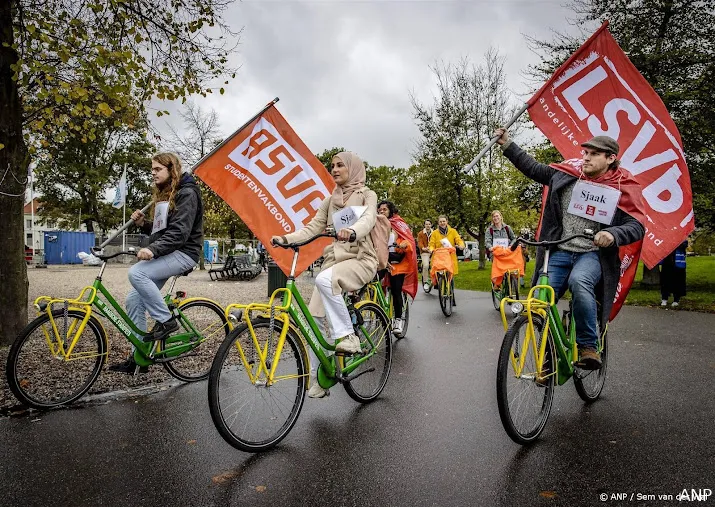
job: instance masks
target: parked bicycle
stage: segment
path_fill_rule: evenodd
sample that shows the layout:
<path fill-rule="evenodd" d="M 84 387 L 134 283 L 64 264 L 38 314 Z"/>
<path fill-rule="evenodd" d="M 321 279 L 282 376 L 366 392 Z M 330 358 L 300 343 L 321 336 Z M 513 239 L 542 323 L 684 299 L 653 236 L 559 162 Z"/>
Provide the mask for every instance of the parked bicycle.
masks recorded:
<path fill-rule="evenodd" d="M 12 345 L 7 360 L 6 375 L 10 389 L 20 402 L 30 407 L 44 409 L 74 402 L 86 393 L 97 379 L 108 356 L 109 340 L 105 327 L 93 312 L 95 308 L 135 347 L 134 358 L 138 368 L 161 363 L 170 375 L 184 382 L 200 381 L 208 377 L 211 359 L 230 328 L 223 309 L 218 303 L 206 298 L 186 298 L 186 292 L 180 291 L 171 296 L 178 277 L 188 275 L 191 271 L 172 277 L 164 300 L 180 326 L 180 332 L 159 341 L 144 342 L 142 338 L 146 333 L 138 329 L 102 282 L 102 277 L 108 260 L 123 255 L 136 255 L 136 252 L 119 252 L 109 256 L 93 250 L 102 263 L 94 284 L 83 288 L 78 297 L 72 299 L 41 295 L 33 302 L 39 316 L 27 325 Z"/>
<path fill-rule="evenodd" d="M 327 342 L 309 311 L 295 283 L 295 269 L 301 247 L 321 237 L 336 237 L 325 232 L 303 242 L 276 245 L 294 250 L 292 266 L 285 288 L 279 288 L 272 295 L 268 304 L 258 303 L 229 305 L 225 312 L 237 320 L 237 326 L 226 338 L 220 347 L 211 367 L 208 392 L 210 413 L 217 430 L 230 445 L 247 452 L 265 451 L 277 445 L 292 429 L 302 409 L 311 366 L 305 344 L 314 351 L 320 363 L 317 369 L 317 380 L 324 390 L 341 383 L 351 398 L 364 404 L 377 398 L 387 384 L 392 362 L 392 344 L 388 317 L 380 306 L 370 301 L 349 302 L 348 307 L 355 333 L 361 340 L 361 352 L 351 355 L 332 353 L 336 347 Z"/>
<path fill-rule="evenodd" d="M 514 250 L 519 243 L 545 247 L 545 258 L 538 284 L 531 288 L 526 300 L 503 299 L 500 308 L 503 323 L 506 331 L 498 359 L 496 384 L 499 413 L 503 425 L 508 435 L 518 444 L 529 444 L 536 440 L 544 429 L 551 410 L 555 386 L 564 384 L 573 377 L 578 395 L 587 403 L 596 401 L 603 389 L 606 377 L 608 343 L 607 338 L 608 325 L 598 332 L 597 350 L 601 355 L 602 367 L 597 370 L 585 370 L 574 366 L 578 359 L 575 322 L 571 317 L 571 307 L 560 316 L 556 303 L 556 292 L 550 284 L 548 271 L 549 247 L 561 244 L 576 238 L 593 239 L 594 235 L 590 230 L 556 241 L 533 242 L 517 237 L 510 247 Z M 508 326 L 505 311 L 506 304 L 511 304 L 513 312 L 522 314 Z"/>

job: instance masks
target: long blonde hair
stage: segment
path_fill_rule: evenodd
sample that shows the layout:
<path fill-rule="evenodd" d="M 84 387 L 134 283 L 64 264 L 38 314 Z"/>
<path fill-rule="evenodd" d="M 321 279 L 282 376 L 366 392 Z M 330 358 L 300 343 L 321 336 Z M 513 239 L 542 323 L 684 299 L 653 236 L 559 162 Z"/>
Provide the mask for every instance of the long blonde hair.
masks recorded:
<path fill-rule="evenodd" d="M 161 188 L 154 185 L 153 190 L 153 207 L 155 207 L 157 202 L 164 201 L 169 201 L 169 210 L 173 210 L 175 206 L 175 197 L 182 174 L 182 167 L 181 162 L 176 154 L 167 152 L 165 153 L 159 153 L 153 156 L 152 160 L 166 167 L 169 173 L 169 179 L 166 185 Z"/>

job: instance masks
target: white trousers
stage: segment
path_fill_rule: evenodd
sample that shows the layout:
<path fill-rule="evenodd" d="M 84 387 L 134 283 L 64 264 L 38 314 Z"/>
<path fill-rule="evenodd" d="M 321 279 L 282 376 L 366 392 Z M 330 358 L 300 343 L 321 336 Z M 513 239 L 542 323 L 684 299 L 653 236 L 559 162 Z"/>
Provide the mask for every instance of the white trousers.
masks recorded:
<path fill-rule="evenodd" d="M 320 272 L 315 279 L 315 284 L 322 299 L 332 338 L 337 339 L 345 337 L 353 332 L 352 322 L 344 300 L 342 294 L 333 295 L 332 284 L 333 269 L 332 267 Z"/>

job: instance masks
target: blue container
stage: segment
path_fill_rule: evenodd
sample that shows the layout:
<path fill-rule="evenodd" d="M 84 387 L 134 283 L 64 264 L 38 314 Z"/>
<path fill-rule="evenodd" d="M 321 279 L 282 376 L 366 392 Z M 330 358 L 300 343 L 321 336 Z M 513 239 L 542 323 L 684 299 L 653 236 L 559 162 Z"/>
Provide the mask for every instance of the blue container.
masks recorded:
<path fill-rule="evenodd" d="M 218 261 L 218 242 L 214 240 L 204 240 L 204 245 L 203 250 L 205 261 L 208 262 L 214 263 Z"/>
<path fill-rule="evenodd" d="M 81 252 L 91 253 L 91 248 L 95 246 L 95 236 L 94 232 L 56 231 L 44 231 L 45 262 L 49 265 L 70 264 L 82 264 L 81 259 L 76 255 Z"/>

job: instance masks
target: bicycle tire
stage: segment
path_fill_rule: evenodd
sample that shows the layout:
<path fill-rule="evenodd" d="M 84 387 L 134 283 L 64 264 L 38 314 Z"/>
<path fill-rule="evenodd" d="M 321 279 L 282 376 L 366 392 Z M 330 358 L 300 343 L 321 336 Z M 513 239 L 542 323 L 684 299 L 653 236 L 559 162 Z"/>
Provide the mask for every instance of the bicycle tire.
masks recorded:
<path fill-rule="evenodd" d="M 597 370 L 583 370 L 577 367 L 574 372 L 574 383 L 578 394 L 585 403 L 593 403 L 599 398 L 605 384 L 606 378 L 607 361 L 608 355 L 608 347 L 607 330 L 601 340 L 601 368 Z"/>
<path fill-rule="evenodd" d="M 244 452 L 263 452 L 275 447 L 292 429 L 301 411 L 304 401 L 307 383 L 307 357 L 301 341 L 292 328 L 288 330 L 279 362 L 281 376 L 290 377 L 276 381 L 272 386 L 251 381 L 238 352 L 238 343 L 251 368 L 255 363 L 255 346 L 247 325 L 243 323 L 229 333 L 221 345 L 211 366 L 208 388 L 208 401 L 211 417 L 219 433 L 228 444 Z M 266 331 L 270 331 L 270 320 L 257 317 L 252 323 L 261 347 L 266 346 Z M 273 330 L 275 340 L 267 357 L 274 358 L 275 346 L 283 323 L 275 322 Z M 232 394 L 236 397 L 245 394 L 249 400 L 241 403 L 230 398 Z M 234 405 L 237 409 L 232 413 L 228 410 Z M 284 403 L 287 410 L 279 410 Z"/>
<path fill-rule="evenodd" d="M 6 376 L 11 391 L 23 405 L 42 410 L 72 403 L 82 397 L 91 387 L 98 377 L 106 360 L 108 345 L 106 332 L 97 318 L 93 314 L 88 320 L 84 330 L 73 350 L 73 354 L 89 354 L 86 361 L 78 359 L 68 361 L 60 360 L 51 354 L 46 341 L 45 333 L 41 329 L 43 325 L 48 326 L 50 316 L 43 314 L 32 321 L 24 328 L 12 345 L 7 359 Z M 75 372 L 77 365 L 87 365 L 87 374 L 79 387 L 63 395 L 59 389 L 64 382 L 75 383 L 76 374 L 66 374 L 70 370 Z M 58 332 L 62 333 L 65 326 L 63 320 L 64 310 L 54 310 L 52 314 L 58 328 Z M 80 322 L 87 314 L 82 310 L 68 310 L 67 317 Z M 35 349 L 29 351 L 28 371 L 23 367 L 25 363 L 24 353 L 28 348 Z M 47 367 L 38 367 L 38 359 L 47 361 Z M 45 327 L 51 337 L 55 332 Z M 83 340 L 87 333 L 88 339 Z"/>
<path fill-rule="evenodd" d="M 193 325 L 203 335 L 208 332 L 205 340 L 199 343 L 188 353 L 169 362 L 163 363 L 165 370 L 173 377 L 184 382 L 196 382 L 208 378 L 212 362 L 218 349 L 230 330 L 223 309 L 217 304 L 207 299 L 194 299 L 180 303 L 179 307 Z M 197 316 L 192 317 L 188 314 L 195 308 L 204 308 L 208 310 L 207 317 Z M 170 337 L 161 341 L 161 350 L 165 350 L 171 346 Z M 183 342 L 174 344 L 181 346 Z"/>
<path fill-rule="evenodd" d="M 448 293 L 447 283 L 448 284 L 446 276 L 441 273 L 438 277 L 438 282 L 440 305 L 441 310 L 443 314 L 447 317 L 451 316 L 452 312 L 452 302 L 451 297 Z"/>
<path fill-rule="evenodd" d="M 348 395 L 354 400 L 361 403 L 369 403 L 378 397 L 386 385 L 391 370 L 392 358 L 392 346 L 391 331 L 388 317 L 380 306 L 371 302 L 361 302 L 355 307 L 362 317 L 366 331 L 369 332 L 376 349 L 375 354 L 352 371 L 349 375 L 354 375 L 373 367 L 375 371 L 363 374 L 349 382 L 345 382 L 343 385 Z M 345 356 L 344 361 L 347 367 L 351 361 L 362 358 L 365 354 L 355 354 L 350 356 Z M 370 345 L 365 336 L 358 333 L 364 350 Z"/>
<path fill-rule="evenodd" d="M 410 307 L 408 295 L 404 292 L 402 292 L 403 306 L 403 314 L 402 318 L 403 322 L 402 332 L 398 334 L 393 335 L 398 339 L 402 339 L 406 336 L 409 322 Z"/>
<path fill-rule="evenodd" d="M 506 432 L 512 440 L 522 445 L 533 443 L 543 431 L 552 407 L 556 375 L 547 373 L 555 372 L 556 365 L 553 344 L 550 337 L 545 350 L 544 369 L 548 375 L 542 376 L 540 381 L 537 381 L 536 360 L 532 346 L 523 351 L 523 338 L 520 332 L 526 332 L 528 321 L 527 316 L 520 316 L 512 322 L 505 335 L 499 355 L 496 380 L 497 401 L 501 421 Z M 529 354 L 525 361 L 524 368 L 527 373 L 520 378 L 515 376 L 511 361 L 512 351 L 518 356 L 524 353 Z M 538 340 L 537 350 L 544 333 L 544 320 L 534 314 L 534 326 Z M 527 404 L 529 393 L 534 401 L 533 415 L 520 416 L 517 412 Z M 514 380 L 515 387 L 510 389 L 509 380 Z"/>

